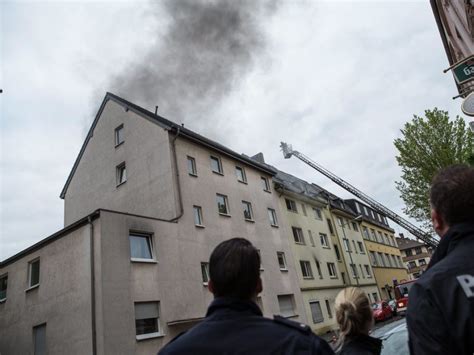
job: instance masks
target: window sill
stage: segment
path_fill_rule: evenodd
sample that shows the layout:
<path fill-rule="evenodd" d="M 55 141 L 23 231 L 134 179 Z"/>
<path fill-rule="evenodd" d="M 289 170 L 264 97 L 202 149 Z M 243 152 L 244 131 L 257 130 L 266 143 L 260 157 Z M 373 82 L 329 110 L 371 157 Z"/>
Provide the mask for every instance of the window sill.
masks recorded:
<path fill-rule="evenodd" d="M 36 285 L 31 286 L 24 291 L 27 292 L 28 292 L 35 289 L 39 288 L 40 284 L 36 284 Z"/>
<path fill-rule="evenodd" d="M 5 303 L 7 299 L 5 298 L 1 299 L 0 300 L 0 304 Z"/>
<path fill-rule="evenodd" d="M 273 224 L 271 224 L 271 227 L 275 228 L 279 228 L 279 225 Z"/>
<path fill-rule="evenodd" d="M 255 223 L 255 220 L 251 219 L 245 219 L 246 222 Z"/>
<path fill-rule="evenodd" d="M 126 183 L 128 181 L 125 181 L 116 185 L 116 188 L 118 188 Z"/>
<path fill-rule="evenodd" d="M 330 247 L 328 246 L 324 246 L 323 244 L 322 248 L 326 249 L 330 249 Z"/>
<path fill-rule="evenodd" d="M 303 245 L 304 247 L 305 243 L 301 242 L 296 242 L 295 240 L 295 244 L 299 245 Z"/>
<path fill-rule="evenodd" d="M 124 144 L 124 141 L 121 142 L 115 145 L 115 148 L 117 148 Z"/>
<path fill-rule="evenodd" d="M 294 315 L 284 316 L 283 317 L 283 318 L 288 319 L 292 318 L 296 318 L 300 316 L 297 314 L 292 314 Z"/>
<path fill-rule="evenodd" d="M 164 337 L 165 335 L 166 334 L 158 333 L 148 333 L 150 334 L 146 334 L 136 335 L 136 340 L 138 341 L 145 340 L 149 339 L 156 338 Z"/>
<path fill-rule="evenodd" d="M 315 278 L 313 277 L 304 277 L 303 275 L 303 279 L 306 280 L 312 280 Z"/>
<path fill-rule="evenodd" d="M 158 263 L 157 260 L 153 259 L 149 259 L 135 258 L 130 258 L 131 262 L 142 263 L 147 263 L 156 264 Z"/>
<path fill-rule="evenodd" d="M 188 174 L 189 176 L 197 178 L 199 176 L 197 174 L 189 173 Z"/>
<path fill-rule="evenodd" d="M 205 228 L 205 226 L 200 224 L 195 224 L 195 227 L 200 228 Z"/>
<path fill-rule="evenodd" d="M 243 184 L 248 185 L 248 182 L 246 181 L 241 180 L 237 180 L 238 182 Z"/>
<path fill-rule="evenodd" d="M 271 194 L 271 190 L 265 189 L 263 191 Z"/>
<path fill-rule="evenodd" d="M 219 211 L 219 215 L 222 216 L 227 217 L 231 217 L 231 215 L 226 213 L 220 213 Z"/>
<path fill-rule="evenodd" d="M 215 174 L 222 176 L 223 176 L 225 175 L 221 172 L 218 172 L 213 170 L 212 172 Z"/>
<path fill-rule="evenodd" d="M 208 282 L 203 282 L 203 287 L 208 287 Z"/>
<path fill-rule="evenodd" d="M 339 277 L 335 276 L 330 276 L 330 279 L 336 279 Z"/>
<path fill-rule="evenodd" d="M 287 272 L 290 271 L 286 268 L 280 268 L 280 271 L 283 272 Z"/>

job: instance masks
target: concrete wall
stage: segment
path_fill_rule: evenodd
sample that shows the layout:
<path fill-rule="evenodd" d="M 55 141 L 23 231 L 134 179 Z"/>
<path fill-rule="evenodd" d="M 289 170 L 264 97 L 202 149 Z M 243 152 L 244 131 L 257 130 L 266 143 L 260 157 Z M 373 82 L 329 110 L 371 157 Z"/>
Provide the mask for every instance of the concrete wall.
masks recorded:
<path fill-rule="evenodd" d="M 7 300 L 0 304 L 0 351 L 1 355 L 33 354 L 33 327 L 46 322 L 46 339 L 47 353 L 51 355 L 74 354 L 90 354 L 92 350 L 91 313 L 91 292 L 89 226 L 85 225 L 63 237 L 1 268 L 0 275 L 8 272 Z M 28 287 L 28 262 L 40 257 L 40 282 L 38 287 L 25 291 Z"/>
<path fill-rule="evenodd" d="M 118 210 L 141 215 L 157 217 L 168 219 L 176 216 L 175 194 L 172 169 L 172 162 L 168 132 L 156 124 L 130 111 L 126 112 L 124 108 L 110 99 L 106 104 L 104 109 L 67 190 L 65 197 L 65 211 L 64 220 L 66 226 L 99 208 Z M 116 165 L 126 162 L 127 182 L 117 187 L 116 181 Z M 124 125 L 124 143 L 115 148 L 115 128 L 122 124 Z"/>

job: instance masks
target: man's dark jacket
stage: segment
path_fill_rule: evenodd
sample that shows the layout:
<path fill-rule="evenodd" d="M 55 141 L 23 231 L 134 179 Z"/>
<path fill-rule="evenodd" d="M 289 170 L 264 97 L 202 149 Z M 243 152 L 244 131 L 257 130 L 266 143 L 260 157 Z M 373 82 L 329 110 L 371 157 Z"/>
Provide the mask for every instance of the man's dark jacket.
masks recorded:
<path fill-rule="evenodd" d="M 318 354 L 325 355 L 334 353 L 326 342 L 312 333 L 308 326 L 279 317 L 272 319 L 264 318 L 260 310 L 256 304 L 250 301 L 242 301 L 226 298 L 217 298 L 210 305 L 205 319 L 197 325 L 174 339 L 159 351 L 159 355 L 178 354 Z"/>
<path fill-rule="evenodd" d="M 412 287 L 409 294 L 407 317 L 407 322 L 409 334 L 409 345 L 411 354 L 452 354 L 461 355 L 474 353 L 474 221 L 467 223 L 457 224 L 450 228 L 441 240 L 431 260 L 427 270 Z"/>

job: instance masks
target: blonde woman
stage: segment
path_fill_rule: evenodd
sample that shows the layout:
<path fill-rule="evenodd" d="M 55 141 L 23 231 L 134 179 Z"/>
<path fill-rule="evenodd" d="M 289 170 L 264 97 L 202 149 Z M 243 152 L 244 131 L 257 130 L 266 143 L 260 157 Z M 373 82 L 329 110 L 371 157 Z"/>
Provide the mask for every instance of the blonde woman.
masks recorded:
<path fill-rule="evenodd" d="M 371 305 L 365 293 L 358 288 L 353 287 L 349 287 L 339 292 L 335 301 L 336 319 L 340 329 L 340 333 L 338 343 L 336 347 L 336 354 L 343 355 L 359 354 L 362 355 L 379 355 L 382 347 L 382 340 L 369 336 L 369 331 L 373 324 L 373 317 Z"/>

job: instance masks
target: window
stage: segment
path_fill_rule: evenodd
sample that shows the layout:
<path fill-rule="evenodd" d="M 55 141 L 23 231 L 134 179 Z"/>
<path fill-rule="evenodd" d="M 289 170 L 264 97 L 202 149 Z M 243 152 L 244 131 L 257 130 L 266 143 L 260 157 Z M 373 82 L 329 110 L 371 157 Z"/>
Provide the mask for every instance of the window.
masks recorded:
<path fill-rule="evenodd" d="M 397 263 L 396 259 L 394 255 L 391 255 L 392 261 L 392 265 L 395 267 L 397 267 Z"/>
<path fill-rule="evenodd" d="M 346 283 L 345 273 L 343 272 L 341 272 L 341 278 L 344 286 Z"/>
<path fill-rule="evenodd" d="M 339 217 L 337 217 L 337 223 L 339 226 L 344 228 L 343 223 L 343 219 Z"/>
<path fill-rule="evenodd" d="M 382 234 L 379 230 L 378 233 L 378 240 L 380 243 L 384 243 L 384 239 Z"/>
<path fill-rule="evenodd" d="M 209 281 L 210 277 L 209 276 L 209 263 L 207 262 L 201 262 L 201 271 L 203 284 L 207 285 Z"/>
<path fill-rule="evenodd" d="M 194 218 L 195 225 L 198 226 L 203 227 L 203 223 L 202 208 L 199 206 L 193 206 Z"/>
<path fill-rule="evenodd" d="M 306 208 L 304 204 L 301 204 L 302 210 L 304 216 L 307 216 Z"/>
<path fill-rule="evenodd" d="M 336 268 L 334 263 L 327 262 L 327 266 L 330 278 L 336 278 L 337 276 Z"/>
<path fill-rule="evenodd" d="M 363 210 L 365 215 L 369 216 L 368 210 L 367 209 L 365 205 L 363 205 Z"/>
<path fill-rule="evenodd" d="M 358 253 L 356 245 L 354 240 L 352 240 L 352 242 L 355 253 Z"/>
<path fill-rule="evenodd" d="M 287 267 L 286 260 L 284 252 L 277 252 L 277 256 L 279 264 L 280 270 L 287 270 Z"/>
<path fill-rule="evenodd" d="M 192 176 L 197 176 L 197 172 L 195 159 L 193 157 L 187 156 L 187 164 L 188 174 Z"/>
<path fill-rule="evenodd" d="M 361 264 L 359 264 L 360 274 L 363 278 L 365 278 L 364 275 L 363 270 Z"/>
<path fill-rule="evenodd" d="M 370 251 L 369 254 L 370 254 L 370 258 L 372 266 L 377 266 L 378 264 L 375 252 Z"/>
<path fill-rule="evenodd" d="M 279 306 L 281 316 L 285 317 L 286 318 L 292 317 L 296 315 L 295 313 L 294 298 L 292 294 L 288 295 L 277 295 Z"/>
<path fill-rule="evenodd" d="M 372 293 L 372 294 L 374 301 L 374 302 L 378 302 L 378 297 L 377 293 Z"/>
<path fill-rule="evenodd" d="M 419 265 L 422 266 L 426 265 L 426 260 L 424 259 L 419 259 Z M 1 299 L 1 295 L 0 297 Z"/>
<path fill-rule="evenodd" d="M 263 190 L 267 192 L 270 192 L 270 188 L 268 180 L 266 177 L 261 177 L 261 182 Z"/>
<path fill-rule="evenodd" d="M 159 318 L 159 302 L 135 302 L 135 314 L 136 336 L 137 340 L 150 338 L 155 337 L 160 335 Z"/>
<path fill-rule="evenodd" d="M 34 355 L 44 355 L 47 353 L 46 342 L 46 324 L 44 324 L 33 327 L 33 335 L 34 351 Z"/>
<path fill-rule="evenodd" d="M 217 206 L 219 214 L 225 215 L 229 215 L 228 201 L 227 196 L 219 194 L 216 194 L 216 198 Z"/>
<path fill-rule="evenodd" d="M 329 245 L 328 238 L 326 234 L 322 233 L 319 234 L 320 238 L 321 245 L 325 248 L 330 248 Z"/>
<path fill-rule="evenodd" d="M 397 256 L 397 263 L 399 267 L 403 267 L 403 266 L 400 256 Z"/>
<path fill-rule="evenodd" d="M 331 308 L 329 302 L 329 300 L 325 300 L 326 307 L 327 309 L 329 319 L 330 318 L 332 318 L 332 313 Z"/>
<path fill-rule="evenodd" d="M 247 180 L 244 168 L 237 166 L 236 165 L 235 170 L 237 178 L 238 181 L 243 183 L 247 183 Z"/>
<path fill-rule="evenodd" d="M 211 166 L 211 170 L 215 173 L 223 175 L 223 171 L 221 162 L 220 158 L 212 156 L 210 156 Z"/>
<path fill-rule="evenodd" d="M 0 302 L 5 300 L 7 297 L 7 290 L 8 276 L 7 274 L 0 276 Z"/>
<path fill-rule="evenodd" d="M 29 261 L 28 274 L 28 287 L 30 288 L 39 285 L 40 277 L 40 259 L 37 259 L 30 262 Z"/>
<path fill-rule="evenodd" d="M 388 254 L 384 254 L 385 256 L 386 261 L 387 259 L 387 266 L 392 267 L 392 262 L 391 264 L 390 256 Z"/>
<path fill-rule="evenodd" d="M 315 247 L 315 245 L 313 237 L 311 230 L 308 230 L 308 233 L 310 241 L 312 246 Z"/>
<path fill-rule="evenodd" d="M 406 256 L 412 256 L 413 254 L 412 249 L 408 249 L 404 252 L 406 252 Z"/>
<path fill-rule="evenodd" d="M 153 259 L 152 248 L 152 244 L 151 235 L 134 233 L 130 233 L 129 237 L 130 247 L 130 253 L 132 261 L 140 261 L 151 260 Z"/>
<path fill-rule="evenodd" d="M 422 248 L 420 247 L 415 247 L 415 254 L 417 255 L 422 253 Z"/>
<path fill-rule="evenodd" d="M 348 239 L 343 239 L 343 241 L 346 253 L 347 252 L 351 252 L 351 249 L 350 244 Z"/>
<path fill-rule="evenodd" d="M 330 219 L 327 219 L 327 222 L 329 230 L 331 235 L 334 235 L 334 230 Z"/>
<path fill-rule="evenodd" d="M 124 128 L 123 124 L 119 126 L 115 129 L 115 146 L 117 146 L 123 143 L 124 141 Z"/>
<path fill-rule="evenodd" d="M 372 277 L 370 269 L 370 266 L 366 264 L 367 265 L 364 265 L 367 277 L 370 278 Z"/>
<path fill-rule="evenodd" d="M 362 227 L 363 229 L 363 235 L 365 239 L 370 239 L 369 234 L 368 228 L 364 226 Z"/>
<path fill-rule="evenodd" d="M 262 258 L 260 249 L 257 249 L 258 255 L 259 255 L 260 263 L 260 271 L 264 271 Z"/>
<path fill-rule="evenodd" d="M 345 219 L 342 220 L 345 222 L 344 225 L 345 226 L 350 230 L 351 229 L 350 225 L 349 220 Z"/>
<path fill-rule="evenodd" d="M 357 269 L 355 264 L 350 264 L 351 269 L 353 278 L 358 278 L 358 274 Z"/>
<path fill-rule="evenodd" d="M 415 261 L 410 261 L 408 264 L 408 268 L 411 269 L 416 267 L 417 266 Z"/>
<path fill-rule="evenodd" d="M 323 279 L 323 276 L 321 271 L 320 262 L 316 259 L 315 258 L 315 262 L 317 269 L 318 275 L 320 279 Z"/>
<path fill-rule="evenodd" d="M 301 260 L 300 263 L 301 268 L 302 272 L 303 278 L 307 279 L 310 278 L 314 278 L 313 275 L 310 263 L 309 261 L 305 261 Z"/>
<path fill-rule="evenodd" d="M 309 302 L 312 316 L 313 323 L 320 323 L 324 321 L 324 319 L 320 305 L 320 302 L 318 301 L 311 301 L 313 302 Z"/>
<path fill-rule="evenodd" d="M 297 207 L 295 201 L 289 199 L 285 199 L 286 205 L 288 210 L 292 212 L 297 213 Z"/>
<path fill-rule="evenodd" d="M 246 220 L 253 221 L 253 213 L 251 203 L 246 201 L 242 201 L 242 203 L 244 218 Z"/>
<path fill-rule="evenodd" d="M 364 247 L 362 242 L 358 241 L 357 243 L 358 243 L 360 253 L 364 254 L 365 252 Z"/>
<path fill-rule="evenodd" d="M 379 252 L 377 252 L 378 259 L 378 263 L 380 267 L 381 266 L 385 267 L 386 265 L 385 266 L 385 261 L 383 257 L 383 254 Z"/>
<path fill-rule="evenodd" d="M 277 227 L 278 225 L 276 214 L 275 210 L 270 208 L 268 208 L 268 213 L 269 219 L 271 226 L 273 226 Z"/>
<path fill-rule="evenodd" d="M 336 256 L 336 258 L 338 261 L 342 261 L 341 260 L 340 252 L 338 246 L 334 244 L 334 248 Z"/>
<path fill-rule="evenodd" d="M 116 182 L 117 186 L 118 186 L 126 182 L 127 180 L 126 165 L 124 161 L 123 163 L 122 163 L 116 167 Z"/>
<path fill-rule="evenodd" d="M 358 232 L 359 230 L 358 226 L 356 222 L 352 222 L 352 226 L 354 230 L 354 231 Z"/>
<path fill-rule="evenodd" d="M 295 242 L 295 243 L 300 244 L 305 244 L 304 239 L 304 237 L 303 232 L 301 228 L 293 227 L 292 228 L 293 234 Z"/>
<path fill-rule="evenodd" d="M 377 241 L 377 239 L 376 234 L 374 229 L 371 229 L 371 238 L 373 241 Z"/>
<path fill-rule="evenodd" d="M 316 219 L 322 220 L 322 212 L 320 208 L 317 208 L 313 207 L 313 209 L 314 215 Z"/>

